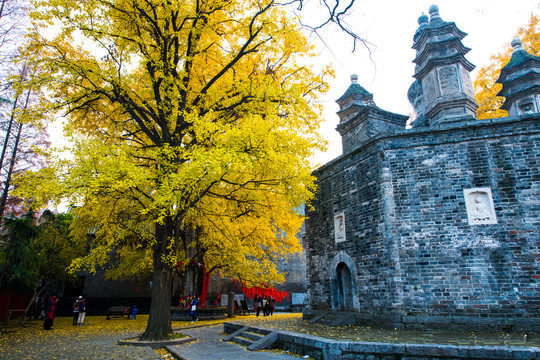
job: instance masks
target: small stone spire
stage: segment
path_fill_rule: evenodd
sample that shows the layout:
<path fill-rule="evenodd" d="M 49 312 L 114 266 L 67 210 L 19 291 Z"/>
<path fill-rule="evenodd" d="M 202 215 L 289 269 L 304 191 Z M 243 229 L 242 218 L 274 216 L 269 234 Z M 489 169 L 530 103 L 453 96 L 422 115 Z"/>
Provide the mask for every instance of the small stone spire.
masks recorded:
<path fill-rule="evenodd" d="M 513 53 L 519 51 L 524 51 L 523 47 L 522 46 L 522 42 L 520 38 L 516 37 L 511 41 L 511 45 L 513 48 Z"/>
<path fill-rule="evenodd" d="M 423 11 L 422 14 L 419 18 L 418 20 L 418 24 L 421 26 L 423 25 L 427 25 L 429 21 L 429 18 Z"/>
<path fill-rule="evenodd" d="M 419 18 L 418 21 L 419 26 L 414 35 L 413 40 L 415 43 L 416 41 L 424 29 L 424 28 L 428 26 L 429 22 L 429 17 L 423 13 L 422 14 Z"/>
<path fill-rule="evenodd" d="M 540 112 L 540 58 L 529 53 L 522 47 L 522 41 L 518 38 L 514 38 L 511 42 L 513 49 L 512 55 L 510 61 L 501 70 L 501 74 L 497 82 L 503 85 L 502 90 L 496 95 L 506 97 L 505 101 L 500 108 L 508 111 L 510 116 L 516 116 L 520 115 Z"/>
<path fill-rule="evenodd" d="M 366 106 L 368 104 L 373 103 L 373 94 L 361 86 L 358 82 L 358 75 L 353 73 L 350 77 L 351 83 L 343 95 L 338 99 L 336 101 L 340 108 L 338 114 L 340 117 L 340 122 L 344 122 L 351 118 L 358 109 L 360 107 Z"/>
<path fill-rule="evenodd" d="M 430 24 L 432 23 L 443 22 L 442 18 L 441 18 L 439 13 L 439 9 L 437 5 L 433 4 L 434 5 L 431 5 L 429 9 L 430 19 Z"/>
<path fill-rule="evenodd" d="M 475 118 L 477 105 L 474 99 L 474 93 L 470 73 L 475 67 L 464 56 L 471 50 L 463 45 L 462 40 L 467 34 L 457 28 L 456 23 L 443 21 L 439 14 L 439 9 L 437 5 L 433 5 L 429 9 L 430 19 L 429 24 L 415 32 L 413 48 L 417 51 L 416 58 L 412 61 L 416 64 L 414 77 L 420 82 L 411 89 L 411 102 L 418 103 L 415 109 L 425 108 L 425 116 L 429 121 L 429 126 L 452 122 L 459 122 Z M 418 23 L 424 24 L 425 19 L 421 18 Z M 420 111 L 417 115 L 422 115 Z"/>
<path fill-rule="evenodd" d="M 439 13 L 439 9 L 437 5 L 436 4 L 432 4 L 429 9 L 429 13 L 431 18 L 432 19 L 436 17 L 440 17 Z"/>
<path fill-rule="evenodd" d="M 361 144 L 382 133 L 404 129 L 407 123 L 408 117 L 386 111 L 377 107 L 373 100 L 373 94 L 361 86 L 358 82 L 358 75 L 353 73 L 350 77 L 351 82 L 344 94 L 336 101 L 340 108 L 337 114 L 339 117 L 340 121 L 336 129 L 340 134 L 342 138 L 342 145 L 344 154 L 348 153 Z"/>

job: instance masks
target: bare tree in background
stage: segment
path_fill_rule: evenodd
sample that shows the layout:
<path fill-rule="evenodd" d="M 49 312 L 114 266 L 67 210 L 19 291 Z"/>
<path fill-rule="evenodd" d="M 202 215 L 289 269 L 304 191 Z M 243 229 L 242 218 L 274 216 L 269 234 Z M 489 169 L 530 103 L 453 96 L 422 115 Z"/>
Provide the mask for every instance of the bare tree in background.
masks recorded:
<path fill-rule="evenodd" d="M 2 148 L 0 154 L 0 220 L 7 212 L 16 216 L 23 214 L 26 210 L 19 207 L 22 200 L 8 196 L 13 188 L 12 182 L 13 176 L 27 169 L 43 166 L 44 159 L 39 156 L 32 148 L 33 146 L 42 147 L 48 147 L 47 132 L 34 125 L 22 123 L 21 119 L 28 116 L 27 110 L 34 97 L 29 90 L 22 92 L 18 90 L 20 84 L 28 79 L 32 72 L 26 63 L 17 62 L 18 48 L 22 45 L 29 21 L 27 15 L 28 5 L 26 1 L 14 0 L 0 0 L 0 139 Z"/>
<path fill-rule="evenodd" d="M 290 3 L 296 6 L 295 14 L 304 28 L 316 35 L 322 42 L 326 44 L 325 36 L 321 33 L 324 29 L 333 28 L 339 30 L 350 36 L 352 43 L 352 52 L 356 51 L 358 43 L 363 45 L 370 55 L 371 53 L 369 44 L 364 38 L 359 35 L 352 25 L 348 23 L 347 19 L 350 15 L 355 5 L 356 0 L 294 0 Z"/>

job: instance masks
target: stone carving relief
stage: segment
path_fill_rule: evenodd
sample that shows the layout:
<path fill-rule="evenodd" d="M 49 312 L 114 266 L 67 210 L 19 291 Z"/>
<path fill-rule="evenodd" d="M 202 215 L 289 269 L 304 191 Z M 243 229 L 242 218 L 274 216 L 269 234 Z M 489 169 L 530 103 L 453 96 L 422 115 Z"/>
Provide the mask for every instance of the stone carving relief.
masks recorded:
<path fill-rule="evenodd" d="M 337 214 L 334 217 L 334 222 L 335 242 L 337 243 L 341 242 L 346 241 L 345 222 L 345 214 L 346 213 L 342 212 Z"/>
<path fill-rule="evenodd" d="M 475 188 L 471 189 L 464 189 L 464 193 L 466 204 L 469 225 L 478 225 L 497 224 L 497 222 L 492 195 L 490 188 Z"/>

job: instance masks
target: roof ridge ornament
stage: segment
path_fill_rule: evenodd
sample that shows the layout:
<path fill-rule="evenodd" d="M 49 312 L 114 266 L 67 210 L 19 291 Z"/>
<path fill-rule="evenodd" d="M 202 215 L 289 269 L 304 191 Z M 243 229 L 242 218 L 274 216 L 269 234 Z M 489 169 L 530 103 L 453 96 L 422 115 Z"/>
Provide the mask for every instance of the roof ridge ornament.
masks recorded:
<path fill-rule="evenodd" d="M 420 25 L 427 24 L 429 22 L 429 18 L 423 11 L 422 14 L 418 19 L 418 24 Z"/>
<path fill-rule="evenodd" d="M 513 48 L 513 53 L 517 52 L 518 51 L 525 51 L 525 50 L 522 46 L 522 42 L 520 38 L 518 36 L 511 41 L 511 45 Z"/>
<path fill-rule="evenodd" d="M 442 21 L 442 20 L 439 13 L 439 9 L 437 5 L 435 4 L 434 4 L 430 6 L 429 10 L 430 18 L 430 22 L 432 22 L 440 20 Z"/>

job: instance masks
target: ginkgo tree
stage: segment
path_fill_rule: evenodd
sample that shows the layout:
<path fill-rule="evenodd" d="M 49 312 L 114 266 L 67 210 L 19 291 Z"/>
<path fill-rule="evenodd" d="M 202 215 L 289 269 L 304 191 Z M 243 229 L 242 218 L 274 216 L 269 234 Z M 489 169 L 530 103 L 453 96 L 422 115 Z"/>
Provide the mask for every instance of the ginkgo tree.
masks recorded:
<path fill-rule="evenodd" d="M 301 249 L 296 234 L 303 220 L 296 210 L 313 196 L 313 181 L 309 159 L 324 143 L 317 132 L 320 116 L 316 98 L 326 90 L 325 76 L 332 75 L 329 69 L 313 70 L 306 66 L 313 51 L 294 18 L 284 5 L 271 0 L 86 0 L 37 0 L 32 15 L 34 27 L 23 55 L 37 73 L 29 88 L 49 95 L 39 106 L 41 113 L 61 113 L 65 118 L 65 132 L 72 140 L 72 157 L 51 157 L 50 166 L 19 179 L 22 193 L 35 204 L 43 205 L 52 200 L 66 199 L 75 205 L 73 231 L 75 238 L 91 242 L 89 253 L 72 264 L 74 270 L 112 263 L 116 265 L 116 276 L 151 271 L 153 287 L 149 321 L 142 339 L 161 339 L 171 333 L 170 311 L 172 274 L 176 263 L 189 264 L 195 254 L 209 268 L 219 268 L 225 274 L 257 284 L 284 280 L 273 263 L 276 256 L 285 257 Z"/>
<path fill-rule="evenodd" d="M 491 57 L 491 63 L 479 70 L 474 82 L 475 99 L 479 106 L 477 113 L 478 119 L 484 119 L 509 116 L 507 111 L 499 108 L 504 102 L 504 98 L 496 95 L 502 88 L 502 84 L 496 83 L 496 81 L 500 75 L 500 70 L 509 62 L 512 55 L 512 47 L 508 45 L 505 50 Z M 528 24 L 518 29 L 516 36 L 522 39 L 523 48 L 531 54 L 536 56 L 540 56 L 540 25 L 538 16 L 532 15 Z"/>

